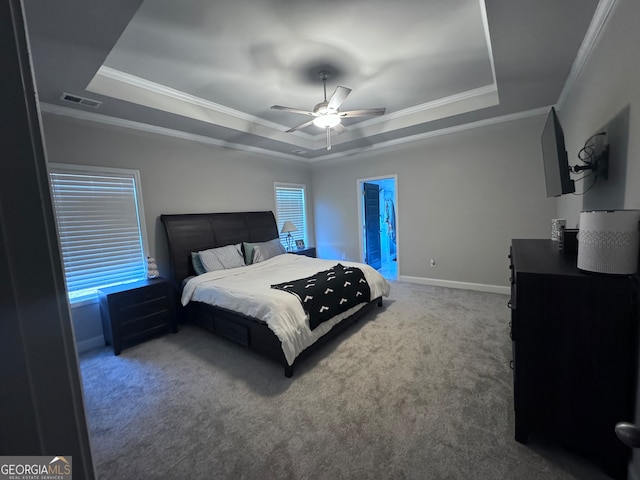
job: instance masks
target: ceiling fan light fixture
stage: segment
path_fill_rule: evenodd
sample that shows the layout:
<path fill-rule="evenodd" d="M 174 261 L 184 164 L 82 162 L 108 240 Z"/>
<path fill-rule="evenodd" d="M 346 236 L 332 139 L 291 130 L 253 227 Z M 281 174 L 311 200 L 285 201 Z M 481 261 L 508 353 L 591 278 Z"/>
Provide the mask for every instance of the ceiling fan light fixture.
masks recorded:
<path fill-rule="evenodd" d="M 329 71 L 320 71 L 319 75 L 323 82 L 324 100 L 314 106 L 313 111 L 307 111 L 278 105 L 274 105 L 270 108 L 314 117 L 314 118 L 285 131 L 288 133 L 293 132 L 306 128 L 312 124 L 325 130 L 327 141 L 327 150 L 331 150 L 331 133 L 333 127 L 333 132 L 338 134 L 343 133 L 346 129 L 341 123 L 342 118 L 385 115 L 385 108 L 365 109 L 339 112 L 339 108 L 350 93 L 351 89 L 341 86 L 336 87 L 335 91 L 327 101 L 326 81 L 330 73 Z"/>
<path fill-rule="evenodd" d="M 324 128 L 332 128 L 341 123 L 340 115 L 334 113 L 332 114 L 320 115 L 313 120 L 313 124 L 319 127 Z"/>

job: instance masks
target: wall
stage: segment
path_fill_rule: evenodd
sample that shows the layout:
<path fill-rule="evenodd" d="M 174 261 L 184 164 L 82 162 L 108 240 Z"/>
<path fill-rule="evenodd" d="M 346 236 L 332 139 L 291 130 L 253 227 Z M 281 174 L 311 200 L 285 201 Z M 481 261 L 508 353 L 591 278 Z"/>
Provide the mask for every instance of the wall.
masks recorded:
<path fill-rule="evenodd" d="M 565 133 L 565 137 L 570 158 L 574 158 L 577 152 L 588 137 L 612 119 L 622 119 L 621 123 L 626 123 L 626 134 L 610 146 L 618 152 L 611 160 L 613 168 L 622 168 L 622 180 L 620 188 L 624 188 L 622 208 L 633 209 L 640 208 L 640 61 L 638 55 L 638 46 L 640 42 L 640 31 L 637 27 L 637 21 L 640 17 L 640 3 L 636 0 L 618 0 L 615 5 L 580 75 L 559 110 Z M 569 224 L 576 224 L 583 206 L 583 198 L 578 196 L 563 196 L 558 203 L 558 216 L 567 218 Z M 630 475 L 630 479 L 640 479 L 640 454 L 634 449 Z M 602 198 L 601 208 L 607 208 L 606 203 L 616 196 L 616 192 L 612 192 L 609 198 Z M 640 405 L 640 390 L 636 395 L 636 423 Z M 615 165 L 616 158 L 621 161 Z"/>
<path fill-rule="evenodd" d="M 503 292 L 508 284 L 507 258 L 511 238 L 550 238 L 550 225 L 556 211 L 556 199 L 546 199 L 540 147 L 540 137 L 546 116 L 537 116 L 440 136 L 399 147 L 360 154 L 327 163 L 322 162 L 312 165 L 316 227 L 316 244 L 319 256 L 339 259 L 344 251 L 349 260 L 359 260 L 357 196 L 357 179 L 398 174 L 398 202 L 397 209 L 399 274 L 405 280 L 478 288 L 499 286 Z M 429 258 L 436 258 L 436 267 L 429 267 Z"/>
<path fill-rule="evenodd" d="M 341 160 L 308 164 L 277 159 L 208 145 L 62 117 L 44 113 L 43 121 L 48 161 L 136 169 L 140 171 L 150 254 L 156 257 L 161 274 L 168 270 L 166 243 L 158 215 L 167 213 L 275 209 L 273 181 L 307 184 L 309 197 L 310 243 L 316 245 L 319 257 L 339 259 L 344 251 L 349 260 L 359 260 L 357 196 L 357 179 L 397 174 L 399 271 L 404 280 L 434 282 L 454 286 L 506 289 L 507 283 L 506 256 L 511 238 L 547 238 L 550 234 L 550 219 L 555 216 L 556 201 L 545 197 L 540 155 L 539 136 L 546 118 L 539 116 L 437 137 L 399 147 L 351 156 Z M 102 344 L 98 305 L 94 303 L 72 309 L 76 339 L 81 351 Z M 436 268 L 429 266 L 429 258 L 436 258 Z"/>
<path fill-rule="evenodd" d="M 140 171 L 146 225 L 150 255 L 156 257 L 161 275 L 168 273 L 168 255 L 165 237 L 159 218 L 162 213 L 184 213 L 265 210 L 275 210 L 274 181 L 307 184 L 310 229 L 309 236 L 312 244 L 314 239 L 312 202 L 313 194 L 309 165 L 301 162 L 285 160 L 178 139 L 68 118 L 44 113 L 43 123 L 48 161 L 53 162 L 135 169 Z M 76 339 L 80 350 L 101 344 L 102 331 L 98 307 L 96 303 L 72 308 Z"/>
<path fill-rule="evenodd" d="M 613 171 L 615 183 L 622 178 L 619 188 L 602 197 L 599 203 L 585 202 L 583 197 L 575 195 L 562 196 L 558 204 L 558 215 L 568 220 L 568 226 L 577 224 L 580 210 L 586 205 L 590 208 L 610 208 L 608 204 L 614 201 L 622 188 L 624 192 L 621 208 L 640 208 L 640 121 L 640 63 L 636 49 L 640 42 L 640 32 L 635 21 L 640 17 L 640 2 L 632 0 L 618 0 L 615 5 L 579 77 L 559 109 L 559 115 L 563 126 L 570 163 L 575 164 L 576 155 L 588 137 L 613 121 L 620 125 L 617 138 L 609 138 L 612 151 L 610 167 Z M 587 195 L 611 188 L 609 180 L 594 187 Z M 579 181 L 576 189 L 579 194 L 583 190 Z"/>

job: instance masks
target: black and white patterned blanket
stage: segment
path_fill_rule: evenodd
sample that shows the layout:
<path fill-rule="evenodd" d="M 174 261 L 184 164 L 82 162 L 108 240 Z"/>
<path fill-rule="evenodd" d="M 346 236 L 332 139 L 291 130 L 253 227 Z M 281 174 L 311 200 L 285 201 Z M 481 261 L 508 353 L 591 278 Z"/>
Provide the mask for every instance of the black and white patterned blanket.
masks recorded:
<path fill-rule="evenodd" d="M 338 265 L 309 277 L 273 285 L 270 287 L 291 293 L 299 299 L 303 308 L 309 317 L 310 329 L 314 329 L 321 323 L 359 304 L 370 301 L 370 288 L 361 269 L 354 267 L 346 267 L 338 263 Z"/>

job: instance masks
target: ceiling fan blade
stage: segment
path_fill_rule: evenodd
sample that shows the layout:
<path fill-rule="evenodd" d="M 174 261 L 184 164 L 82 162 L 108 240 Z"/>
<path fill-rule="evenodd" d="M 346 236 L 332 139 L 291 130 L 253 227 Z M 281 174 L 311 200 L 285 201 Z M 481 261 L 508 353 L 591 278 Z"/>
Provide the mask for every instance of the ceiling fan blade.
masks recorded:
<path fill-rule="evenodd" d="M 301 129 L 313 124 L 313 120 L 311 120 L 309 121 L 304 123 L 297 126 L 291 128 L 286 131 L 286 133 L 290 133 Z"/>
<path fill-rule="evenodd" d="M 345 126 L 343 124 L 339 123 L 333 127 L 332 128 L 334 132 L 334 133 L 339 134 L 343 133 L 347 130 Z"/>
<path fill-rule="evenodd" d="M 270 108 L 273 109 L 287 111 L 293 113 L 302 114 L 304 115 L 315 116 L 313 112 L 301 110 L 299 109 L 288 107 L 278 105 L 274 105 Z"/>
<path fill-rule="evenodd" d="M 328 102 L 327 108 L 337 110 L 345 100 L 352 90 L 343 86 L 338 86 Z"/>
<path fill-rule="evenodd" d="M 356 117 L 371 116 L 377 116 L 384 115 L 386 108 L 376 108 L 356 110 L 343 112 L 339 112 L 340 117 L 345 118 L 345 117 L 350 118 Z"/>

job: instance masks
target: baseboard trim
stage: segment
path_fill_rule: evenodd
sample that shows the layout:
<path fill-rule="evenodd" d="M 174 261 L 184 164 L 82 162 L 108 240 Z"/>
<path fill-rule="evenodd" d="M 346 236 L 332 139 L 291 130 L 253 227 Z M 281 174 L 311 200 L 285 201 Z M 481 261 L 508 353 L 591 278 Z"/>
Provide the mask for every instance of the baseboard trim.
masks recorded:
<path fill-rule="evenodd" d="M 427 285 L 460 289 L 502 294 L 506 295 L 510 295 L 510 288 L 506 286 L 483 284 L 436 279 L 401 275 L 398 280 L 401 282 L 414 283 Z"/>
<path fill-rule="evenodd" d="M 76 346 L 77 352 L 80 353 L 99 347 L 103 347 L 105 344 L 105 338 L 101 335 L 78 342 L 77 341 Z"/>

